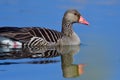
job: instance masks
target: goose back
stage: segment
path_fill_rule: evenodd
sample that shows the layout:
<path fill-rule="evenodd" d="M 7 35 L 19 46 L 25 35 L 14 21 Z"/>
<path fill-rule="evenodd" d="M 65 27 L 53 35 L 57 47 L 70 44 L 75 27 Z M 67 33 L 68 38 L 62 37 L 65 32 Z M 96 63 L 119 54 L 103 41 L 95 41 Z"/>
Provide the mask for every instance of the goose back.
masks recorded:
<path fill-rule="evenodd" d="M 21 28 L 15 27 L 3 27 L 1 28 L 0 29 L 0 36 L 2 36 L 16 40 L 20 41 L 24 43 L 25 42 L 29 42 L 29 40 L 33 37 L 38 37 L 42 38 L 47 41 L 50 42 L 57 42 L 58 39 L 62 38 L 63 34 L 60 32 L 50 29 L 37 27 L 29 27 L 31 28 L 25 27 Z"/>

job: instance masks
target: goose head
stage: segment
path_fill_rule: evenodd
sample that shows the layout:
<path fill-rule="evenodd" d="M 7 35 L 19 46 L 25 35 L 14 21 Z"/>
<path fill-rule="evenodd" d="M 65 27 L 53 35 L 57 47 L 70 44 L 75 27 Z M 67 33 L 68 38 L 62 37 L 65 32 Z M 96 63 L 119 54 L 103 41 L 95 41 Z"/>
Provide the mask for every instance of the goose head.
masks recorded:
<path fill-rule="evenodd" d="M 73 24 L 74 23 L 79 23 L 87 25 L 89 24 L 81 15 L 77 10 L 73 9 L 69 10 L 67 10 L 64 15 L 63 20 L 63 22 L 68 22 Z"/>

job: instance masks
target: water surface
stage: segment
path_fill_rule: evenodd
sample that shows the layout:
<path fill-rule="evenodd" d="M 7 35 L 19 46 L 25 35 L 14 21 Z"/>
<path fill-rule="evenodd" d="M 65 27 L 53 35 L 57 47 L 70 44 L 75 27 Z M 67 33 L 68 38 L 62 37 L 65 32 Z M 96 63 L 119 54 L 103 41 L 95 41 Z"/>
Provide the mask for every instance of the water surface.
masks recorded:
<path fill-rule="evenodd" d="M 90 25 L 86 26 L 81 24 L 75 24 L 74 27 L 75 32 L 78 34 L 81 39 L 81 44 L 78 50 L 79 51 L 69 53 L 63 56 L 61 52 L 55 56 L 54 57 L 55 53 L 52 57 L 46 58 L 40 58 L 44 55 L 40 54 L 36 55 L 31 55 L 28 51 L 26 55 L 22 54 L 21 49 L 17 50 L 10 55 L 1 54 L 2 57 L 0 61 L 0 78 L 3 80 L 26 80 L 24 79 L 33 80 L 41 80 L 39 79 L 48 80 L 65 80 L 67 79 L 74 80 L 119 80 L 120 78 L 119 76 L 120 72 L 119 68 L 120 66 L 120 54 L 119 48 L 120 42 L 120 36 L 119 38 L 120 30 L 119 24 L 120 19 L 119 16 L 120 12 L 119 10 L 120 6 L 120 1 L 118 0 L 102 0 L 98 1 L 94 0 L 88 1 L 90 0 L 56 0 L 58 1 L 52 0 L 48 1 L 48 0 L 41 1 L 37 0 L 32 1 L 26 0 L 1 0 L 0 3 L 0 26 L 16 26 L 20 27 L 31 26 L 36 26 L 45 27 L 53 29 L 60 31 L 61 29 L 61 23 L 62 17 L 64 13 L 67 9 L 74 8 L 81 12 L 82 16 L 89 21 Z M 11 52 L 15 50 L 13 49 L 5 48 L 1 47 L 3 48 L 0 48 L 0 53 L 1 53 L 3 49 L 5 49 L 4 51 L 8 50 L 8 52 Z M 19 53 L 19 55 L 15 55 L 14 56 L 12 55 L 16 53 Z M 70 51 L 75 50 L 70 48 Z M 68 58 L 68 61 L 64 59 Z M 74 74 L 69 74 L 69 73 L 73 73 Z M 34 58 L 30 57 L 34 56 Z"/>

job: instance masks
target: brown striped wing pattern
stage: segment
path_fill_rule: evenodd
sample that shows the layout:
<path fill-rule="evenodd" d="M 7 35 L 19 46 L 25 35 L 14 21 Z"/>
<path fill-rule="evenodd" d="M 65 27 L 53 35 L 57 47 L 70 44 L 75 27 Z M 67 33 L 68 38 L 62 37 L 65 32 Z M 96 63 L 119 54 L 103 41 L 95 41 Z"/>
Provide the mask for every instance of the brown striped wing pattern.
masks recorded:
<path fill-rule="evenodd" d="M 48 41 L 49 42 L 58 42 L 56 41 L 62 37 L 62 33 L 54 30 L 44 28 L 36 27 L 32 27 L 30 28 L 26 27 L 22 28 L 12 27 L 2 27 L 4 28 L 0 28 L 0 36 L 4 36 L 9 38 L 23 42 L 23 43 L 28 42 L 29 42 L 31 38 L 35 37 L 39 37 L 43 39 L 44 40 Z"/>

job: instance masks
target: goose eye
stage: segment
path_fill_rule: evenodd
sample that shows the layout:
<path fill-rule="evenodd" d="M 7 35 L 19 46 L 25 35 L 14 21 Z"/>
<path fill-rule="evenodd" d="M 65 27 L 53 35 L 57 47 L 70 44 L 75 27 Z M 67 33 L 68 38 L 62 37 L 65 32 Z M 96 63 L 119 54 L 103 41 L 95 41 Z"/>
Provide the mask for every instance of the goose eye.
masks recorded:
<path fill-rule="evenodd" d="M 77 13 L 74 13 L 74 15 L 77 15 Z"/>

